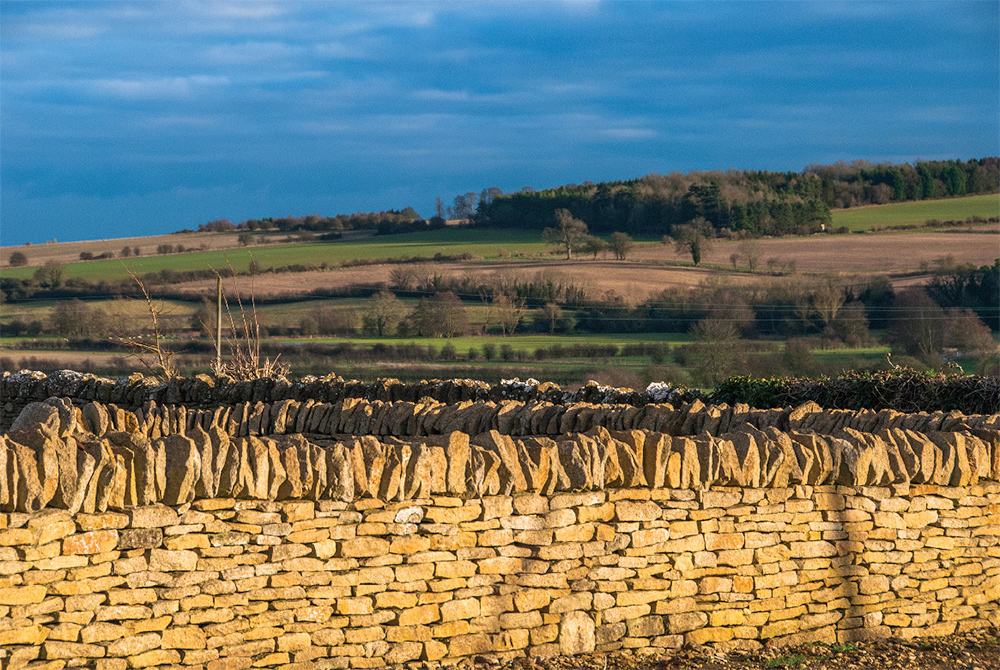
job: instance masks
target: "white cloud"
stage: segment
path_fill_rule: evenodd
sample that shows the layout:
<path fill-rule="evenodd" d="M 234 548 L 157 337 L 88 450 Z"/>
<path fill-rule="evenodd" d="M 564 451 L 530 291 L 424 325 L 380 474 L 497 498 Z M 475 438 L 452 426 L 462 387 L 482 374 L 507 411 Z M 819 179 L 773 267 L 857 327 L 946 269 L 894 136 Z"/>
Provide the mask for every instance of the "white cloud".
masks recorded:
<path fill-rule="evenodd" d="M 222 64 L 243 64 L 269 62 L 277 60 L 294 58 L 302 53 L 304 49 L 282 42 L 246 42 L 237 44 L 222 44 L 210 48 L 205 52 L 205 56 L 209 61 Z"/>
<path fill-rule="evenodd" d="M 228 85 L 229 81 L 226 77 L 195 75 L 193 76 L 138 80 L 116 79 L 100 79 L 89 82 L 92 89 L 99 94 L 131 100 L 166 100 L 190 97 L 199 89 L 218 88 Z"/>
<path fill-rule="evenodd" d="M 177 127 L 200 128 L 218 127 L 220 124 L 220 120 L 214 116 L 194 115 L 185 116 L 183 115 L 162 115 L 152 117 L 146 120 L 147 125 L 155 127 Z"/>
<path fill-rule="evenodd" d="M 649 139 L 657 137 L 657 131 L 647 128 L 636 128 L 622 127 L 620 128 L 609 128 L 597 131 L 599 135 L 610 139 L 621 140 L 640 140 Z"/>
<path fill-rule="evenodd" d="M 192 13 L 227 19 L 256 20 L 271 19 L 287 14 L 288 8 L 283 3 L 239 0 L 214 0 L 210 2 L 199 1 L 182 3 Z"/>

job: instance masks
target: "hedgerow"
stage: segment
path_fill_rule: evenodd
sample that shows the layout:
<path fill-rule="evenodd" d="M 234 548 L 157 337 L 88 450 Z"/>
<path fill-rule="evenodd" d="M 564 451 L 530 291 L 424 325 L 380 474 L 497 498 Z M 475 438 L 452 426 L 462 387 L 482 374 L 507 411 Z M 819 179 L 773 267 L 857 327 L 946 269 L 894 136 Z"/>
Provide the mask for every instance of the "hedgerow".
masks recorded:
<path fill-rule="evenodd" d="M 759 408 L 794 406 L 810 401 L 829 409 L 891 409 L 903 412 L 961 411 L 966 414 L 991 414 L 1000 412 L 1000 378 L 972 375 L 949 375 L 902 370 L 887 371 L 849 371 L 838 376 L 815 379 L 787 377 L 753 378 L 746 376 L 734 376 L 722 382 L 708 397 L 711 403 L 743 403 Z"/>

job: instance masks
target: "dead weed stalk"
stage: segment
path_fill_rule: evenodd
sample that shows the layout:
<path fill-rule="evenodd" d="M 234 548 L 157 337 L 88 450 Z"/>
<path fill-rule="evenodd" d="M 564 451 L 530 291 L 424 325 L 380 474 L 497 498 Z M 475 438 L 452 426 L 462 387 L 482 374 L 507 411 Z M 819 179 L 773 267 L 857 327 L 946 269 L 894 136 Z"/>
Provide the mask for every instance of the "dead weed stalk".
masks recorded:
<path fill-rule="evenodd" d="M 139 287 L 144 297 L 152 325 L 154 338 L 152 342 L 142 340 L 141 335 L 131 336 L 119 336 L 115 339 L 130 350 L 130 355 L 136 359 L 154 375 L 165 380 L 179 376 L 179 372 L 173 360 L 174 353 L 164 346 L 159 319 L 162 314 L 162 308 L 154 303 L 149 293 L 143 283 L 134 270 L 119 259 L 128 274 Z"/>
<path fill-rule="evenodd" d="M 249 315 L 245 307 L 236 280 L 236 273 L 226 257 L 233 280 L 233 290 L 238 310 L 238 318 L 234 316 L 228 301 L 223 297 L 224 306 L 230 325 L 231 336 L 228 341 L 229 361 L 223 361 L 217 357 L 211 365 L 212 372 L 219 376 L 224 376 L 240 381 L 248 381 L 263 377 L 286 376 L 290 370 L 290 366 L 278 362 L 279 354 L 273 361 L 269 358 L 261 356 L 260 326 L 257 317 L 254 294 L 254 280 L 256 263 L 252 261 Z M 215 272 L 221 283 L 221 273 Z M 216 344 L 221 348 L 221 342 Z"/>

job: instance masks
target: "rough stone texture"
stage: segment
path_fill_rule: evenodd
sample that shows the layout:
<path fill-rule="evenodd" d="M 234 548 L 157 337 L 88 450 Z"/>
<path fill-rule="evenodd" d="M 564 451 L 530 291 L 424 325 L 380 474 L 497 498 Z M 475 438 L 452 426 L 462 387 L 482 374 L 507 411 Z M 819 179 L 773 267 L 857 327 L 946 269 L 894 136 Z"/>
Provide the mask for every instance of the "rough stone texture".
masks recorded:
<path fill-rule="evenodd" d="M 540 496 L 530 492 L 466 499 L 446 495 L 396 502 L 361 497 L 353 502 L 207 498 L 174 507 L 156 505 L 103 515 L 52 511 L 0 513 L 0 658 L 19 658 L 34 648 L 46 659 L 75 659 L 80 667 L 267 667 L 329 659 L 333 666 L 446 663 L 481 654 L 573 654 L 633 647 L 672 647 L 684 643 L 754 647 L 764 643 L 841 642 L 892 635 L 904 638 L 971 630 L 1000 620 L 1000 483 L 985 481 L 964 488 L 924 484 L 902 488 L 799 485 L 785 488 L 623 489 Z"/>
<path fill-rule="evenodd" d="M 558 407 L 562 414 L 531 429 L 562 431 L 556 439 L 523 433 L 534 420 L 513 420 L 518 413 L 537 414 L 540 408 L 517 402 L 437 404 L 348 398 L 335 403 L 303 403 L 297 410 L 295 426 L 323 433 L 288 433 L 288 403 L 281 401 L 272 412 L 285 416 L 285 433 L 264 436 L 270 425 L 261 402 L 203 416 L 182 406 L 147 407 L 134 414 L 113 406 L 87 403 L 92 420 L 68 420 L 67 399 L 54 398 L 28 404 L 0 445 L 0 510 L 30 513 L 48 507 L 92 514 L 164 503 L 164 516 L 133 520 L 132 526 L 151 528 L 172 525 L 169 508 L 205 498 L 336 500 L 349 503 L 358 497 L 400 502 L 447 494 L 464 498 L 532 492 L 540 494 L 639 487 L 704 490 L 717 487 L 785 488 L 795 486 L 903 487 L 922 484 L 963 487 L 1000 479 L 1000 434 L 992 417 L 962 417 L 951 422 L 956 430 L 919 432 L 892 427 L 875 434 L 850 427 L 844 411 L 836 421 L 823 423 L 830 433 L 778 430 L 783 413 L 761 413 L 755 422 L 734 423 L 735 408 L 705 407 L 698 403 L 680 409 L 651 405 L 633 413 L 629 426 L 620 407 L 575 402 Z M 617 501 L 614 514 L 619 521 L 645 522 L 656 512 L 646 500 Z M 110 429 L 99 435 L 89 429 L 107 413 Z M 873 425 L 871 417 L 862 412 L 852 415 L 859 425 Z M 735 503 L 722 495 L 709 505 L 724 508 Z M 718 434 L 684 435 L 709 426 Z M 874 519 L 880 526 L 895 518 L 887 514 Z M 500 433 L 500 423 L 513 434 Z M 808 421 L 790 422 L 802 428 Z"/>
<path fill-rule="evenodd" d="M 804 409 L 753 413 L 747 408 L 614 406 L 597 397 L 564 401 L 515 398 L 483 399 L 462 385 L 453 397 L 404 399 L 393 384 L 362 397 L 275 398 L 275 387 L 229 386 L 231 406 L 209 410 L 148 399 L 114 405 L 95 396 L 77 416 L 61 398 L 29 406 L 17 430 L 0 437 L 0 666 L 63 663 L 99 670 L 157 667 L 212 669 L 264 667 L 336 668 L 453 663 L 477 655 L 545 655 L 686 644 L 758 646 L 764 643 L 842 642 L 886 636 L 941 635 L 1000 623 L 1000 452 L 996 417 L 927 416 Z"/>

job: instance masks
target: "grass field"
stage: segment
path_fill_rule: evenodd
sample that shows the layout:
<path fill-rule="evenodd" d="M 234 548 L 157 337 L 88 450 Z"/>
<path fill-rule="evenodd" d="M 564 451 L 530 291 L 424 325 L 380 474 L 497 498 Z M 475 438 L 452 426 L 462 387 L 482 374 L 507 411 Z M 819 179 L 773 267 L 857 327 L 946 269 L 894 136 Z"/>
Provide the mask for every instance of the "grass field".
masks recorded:
<path fill-rule="evenodd" d="M 505 345 L 509 346 L 515 351 L 533 352 L 539 348 L 550 348 L 558 344 L 563 347 L 578 345 L 600 346 L 609 345 L 621 346 L 629 344 L 648 343 L 657 343 L 666 344 L 672 347 L 692 341 L 689 335 L 676 333 L 647 333 L 643 334 L 602 335 L 585 334 L 575 335 L 550 335 L 546 334 L 530 335 L 519 335 L 507 337 L 487 336 L 475 336 L 448 338 L 347 337 L 341 338 L 283 338 L 278 341 L 287 344 L 305 345 L 310 344 L 343 344 L 350 343 L 369 346 L 376 344 L 432 346 L 438 349 L 449 344 L 453 346 L 459 355 L 466 355 L 470 348 L 474 347 L 481 352 L 483 345 L 493 344 L 498 350 Z"/>
<path fill-rule="evenodd" d="M 1000 216 L 1000 194 L 991 194 L 947 199 L 907 202 L 832 211 L 833 227 L 845 226 L 854 231 L 862 231 L 877 227 L 904 225 L 923 225 L 928 219 L 949 220 L 963 220 L 971 216 L 991 217 Z"/>
<path fill-rule="evenodd" d="M 177 271 L 203 270 L 208 268 L 223 269 L 230 265 L 238 271 L 245 271 L 253 259 L 261 269 L 299 264 L 317 266 L 323 263 L 333 266 L 355 259 L 431 257 L 439 253 L 448 256 L 466 254 L 484 258 L 500 258 L 502 254 L 535 254 L 551 251 L 551 246 L 542 242 L 539 234 L 533 232 L 501 230 L 442 229 L 443 230 L 322 243 L 267 245 L 247 248 L 164 255 L 150 255 L 128 259 L 124 262 L 139 275 L 166 269 Z M 70 263 L 64 266 L 64 278 L 79 277 L 94 281 L 127 278 L 127 273 L 121 262 L 113 260 Z M 13 278 L 29 278 L 35 271 L 34 267 L 4 268 L 4 275 Z"/>

